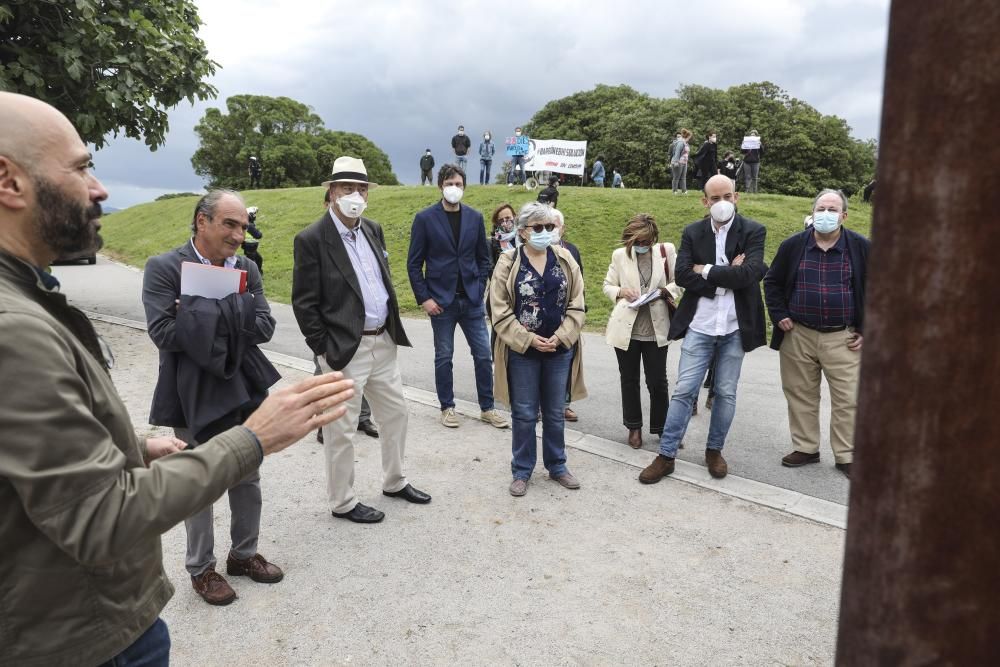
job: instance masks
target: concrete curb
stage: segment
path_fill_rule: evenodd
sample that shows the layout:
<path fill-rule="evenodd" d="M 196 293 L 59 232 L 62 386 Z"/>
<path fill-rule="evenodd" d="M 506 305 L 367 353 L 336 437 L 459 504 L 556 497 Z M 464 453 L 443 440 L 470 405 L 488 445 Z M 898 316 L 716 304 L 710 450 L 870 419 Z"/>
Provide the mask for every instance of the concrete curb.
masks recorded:
<path fill-rule="evenodd" d="M 845 529 L 847 522 L 847 506 L 753 480 L 730 475 L 720 481 L 712 478 L 705 467 L 677 459 L 674 473 L 667 480 L 676 480 L 774 509 L 830 526 Z M 650 461 L 650 451 L 630 449 L 627 445 L 566 428 L 566 443 L 569 447 L 642 470 Z M 314 372 L 314 364 L 310 361 L 275 352 L 264 350 L 265 355 L 272 363 L 308 373 Z M 413 402 L 437 408 L 439 404 L 436 395 L 432 392 L 410 386 L 404 386 L 405 397 Z M 145 323 L 84 310 L 89 319 L 145 331 Z M 479 420 L 479 406 L 469 401 L 456 400 L 456 412 L 468 418 Z"/>

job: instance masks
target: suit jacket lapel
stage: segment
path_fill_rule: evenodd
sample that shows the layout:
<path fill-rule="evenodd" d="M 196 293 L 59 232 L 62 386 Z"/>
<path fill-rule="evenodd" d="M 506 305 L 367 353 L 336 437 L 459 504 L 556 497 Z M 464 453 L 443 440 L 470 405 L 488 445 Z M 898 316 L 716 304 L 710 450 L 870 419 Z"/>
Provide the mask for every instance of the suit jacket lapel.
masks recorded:
<path fill-rule="evenodd" d="M 725 249 L 726 256 L 730 262 L 738 254 L 735 251 L 742 237 L 742 231 L 743 225 L 742 218 L 738 215 L 736 215 L 730 228 L 727 234 Z"/>
<path fill-rule="evenodd" d="M 349 257 L 342 238 L 328 210 L 321 226 L 321 230 L 327 251 L 333 261 L 359 298 L 363 299 L 359 281 Z"/>

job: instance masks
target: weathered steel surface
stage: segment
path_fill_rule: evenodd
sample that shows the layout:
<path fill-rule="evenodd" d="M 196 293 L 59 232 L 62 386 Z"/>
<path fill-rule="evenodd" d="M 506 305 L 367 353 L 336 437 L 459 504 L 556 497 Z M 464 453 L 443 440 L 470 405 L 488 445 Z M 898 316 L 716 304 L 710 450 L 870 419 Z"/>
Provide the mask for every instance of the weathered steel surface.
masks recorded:
<path fill-rule="evenodd" d="M 995 0 L 896 0 L 891 7 L 883 111 L 854 466 L 847 535 L 837 661 L 840 665 L 1000 665 L 1000 37 L 1000 3 Z"/>

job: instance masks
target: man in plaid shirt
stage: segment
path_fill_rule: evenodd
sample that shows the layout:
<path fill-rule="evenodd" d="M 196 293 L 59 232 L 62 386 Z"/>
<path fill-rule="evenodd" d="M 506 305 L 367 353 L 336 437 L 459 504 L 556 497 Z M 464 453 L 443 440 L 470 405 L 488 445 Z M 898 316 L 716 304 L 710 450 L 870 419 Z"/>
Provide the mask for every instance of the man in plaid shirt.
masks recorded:
<path fill-rule="evenodd" d="M 857 389 L 863 339 L 862 334 L 867 259 L 870 246 L 868 239 L 843 227 L 847 217 L 848 202 L 842 191 L 826 189 L 820 192 L 813 204 L 813 225 L 782 242 L 764 280 L 765 300 L 774 326 L 771 347 L 779 351 L 782 387 L 787 401 L 793 451 L 781 459 L 783 466 L 794 467 L 819 462 L 820 429 L 819 422 L 820 382 L 821 372 L 826 378 L 831 392 L 831 414 L 830 435 L 836 468 L 849 477 L 852 459 Z"/>

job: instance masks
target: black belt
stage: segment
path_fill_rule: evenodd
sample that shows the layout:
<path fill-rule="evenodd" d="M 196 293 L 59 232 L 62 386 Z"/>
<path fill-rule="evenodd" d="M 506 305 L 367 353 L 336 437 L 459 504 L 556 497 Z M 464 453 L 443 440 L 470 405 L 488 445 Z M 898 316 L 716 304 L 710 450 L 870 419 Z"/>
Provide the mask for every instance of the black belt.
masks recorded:
<path fill-rule="evenodd" d="M 847 329 L 849 325 L 844 325 L 828 327 L 817 327 L 803 322 L 795 321 L 795 323 L 812 330 L 822 333 L 830 333 L 843 331 Z"/>
<path fill-rule="evenodd" d="M 386 325 L 384 324 L 375 329 L 365 330 L 362 331 L 362 335 L 369 336 L 376 336 L 382 334 L 386 329 Z"/>

